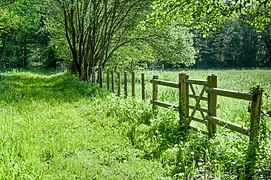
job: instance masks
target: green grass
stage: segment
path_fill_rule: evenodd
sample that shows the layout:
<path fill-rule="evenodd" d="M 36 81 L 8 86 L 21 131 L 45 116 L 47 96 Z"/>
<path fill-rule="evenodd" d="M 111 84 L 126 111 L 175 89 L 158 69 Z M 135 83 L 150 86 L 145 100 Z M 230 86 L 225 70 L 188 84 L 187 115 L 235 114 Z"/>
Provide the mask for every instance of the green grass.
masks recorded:
<path fill-rule="evenodd" d="M 0 107 L 1 111 L 0 120 L 0 149 L 0 179 L 134 179 L 151 179 L 154 177 L 164 177 L 164 172 L 160 163 L 153 161 L 148 161 L 142 158 L 142 152 L 134 148 L 125 134 L 122 133 L 124 127 L 119 127 L 118 119 L 123 117 L 108 114 L 107 110 L 110 106 L 106 103 L 113 100 L 118 101 L 111 95 L 101 90 L 96 86 L 90 85 L 81 81 L 74 77 L 64 73 L 47 76 L 34 73 L 13 71 L 1 74 L 1 92 Z"/>
<path fill-rule="evenodd" d="M 203 148 L 210 147 L 217 148 L 221 151 L 214 150 L 211 154 L 212 160 L 207 161 L 211 164 L 212 169 L 217 167 L 219 170 L 212 172 L 210 177 L 217 176 L 220 178 L 240 178 L 244 175 L 243 168 L 246 163 L 244 160 L 247 153 L 248 138 L 237 133 L 233 133 L 226 129 L 218 126 L 218 133 L 214 143 L 216 145 L 210 144 L 207 145 Z M 206 80 L 208 75 L 215 74 L 218 76 L 218 87 L 220 88 L 245 92 L 250 92 L 251 88 L 259 85 L 264 88 L 265 94 L 263 97 L 263 110 L 271 109 L 271 102 L 270 98 L 271 92 L 271 70 L 257 70 L 198 70 L 184 71 L 189 75 L 191 79 L 197 79 Z M 218 97 L 218 117 L 241 125 L 249 128 L 250 115 L 247 108 L 251 105 L 246 101 L 238 100 L 222 97 Z M 160 79 L 178 82 L 178 72 L 164 71 L 145 71 L 147 91 L 147 102 L 151 98 L 152 90 L 152 86 L 149 82 L 154 74 L 159 75 L 159 79 Z M 268 160 L 270 160 L 270 139 L 267 139 L 262 145 L 261 153 L 265 154 L 261 156 L 261 160 L 265 159 L 265 161 L 261 161 L 258 168 L 258 175 L 261 174 L 265 177 L 270 174 L 270 166 L 268 165 Z M 159 86 L 158 100 L 178 104 L 178 90 Z M 161 120 L 161 114 L 165 110 L 159 107 L 158 122 L 164 123 L 169 121 L 177 126 L 178 117 L 177 113 L 171 112 L 175 116 L 174 120 L 168 120 L 168 118 Z M 135 135 L 144 138 L 134 144 L 139 144 L 142 142 L 144 149 L 146 145 L 146 142 L 153 141 L 144 139 L 149 134 L 150 129 L 147 128 L 140 131 L 139 135 Z M 163 151 L 171 148 L 164 147 L 164 149 L 159 148 L 152 151 L 149 146 L 145 151 L 152 157 L 152 153 L 158 153 L 157 157 L 160 157 Z M 138 97 L 141 96 L 140 76 L 141 72 L 137 72 L 136 80 L 137 84 L 136 91 Z M 267 134 L 269 134 L 271 125 L 269 117 L 264 116 L 262 124 L 266 124 L 267 128 Z M 178 143 L 169 145 L 170 139 L 166 139 L 164 144 L 168 145 L 170 147 L 180 144 L 178 137 L 177 139 Z M 192 123 L 195 127 L 200 127 L 206 130 L 205 126 L 198 123 Z M 163 135 L 173 130 L 169 128 L 168 131 L 161 133 Z M 206 107 L 207 103 L 201 103 L 202 107 Z M 127 93 L 131 93 L 131 89 L 129 89 Z M 150 138 L 157 134 L 153 133 Z M 185 172 L 186 178 L 189 173 Z M 152 144 L 160 144 L 162 143 L 158 142 Z M 180 168 L 177 164 L 177 168 L 184 169 L 186 168 Z M 190 177 L 197 177 L 190 174 Z M 199 112 L 196 116 L 200 117 Z M 189 137 L 189 143 L 192 141 Z M 200 158 L 204 152 L 199 155 Z M 202 174 L 208 173 L 208 170 Z M 197 91 L 201 90 L 200 86 Z M 141 125 L 134 130 L 136 131 Z M 202 162 L 203 166 L 207 165 Z M 185 171 L 182 169 L 181 174 Z M 173 137 L 177 137 L 174 133 Z M 178 158 L 178 165 L 180 158 Z M 180 148 L 176 151 L 179 152 Z M 130 87 L 130 81 L 128 87 Z M 264 135 L 266 132 L 262 132 Z M 221 146 L 220 142 L 223 142 Z M 198 138 L 197 140 L 201 142 Z"/>
<path fill-rule="evenodd" d="M 0 179 L 240 179 L 244 178 L 244 169 L 246 162 L 248 139 L 242 136 L 220 128 L 216 138 L 210 140 L 204 135 L 192 131 L 187 133 L 180 131 L 178 114 L 171 110 L 160 109 L 157 116 L 153 115 L 150 104 L 143 102 L 138 98 L 119 98 L 107 91 L 82 81 L 66 73 L 43 73 L 30 71 L 20 72 L 15 70 L 0 74 L 0 134 Z M 217 71 L 219 82 L 219 87 L 232 89 L 249 91 L 250 87 L 257 83 L 262 83 L 268 93 L 270 90 L 270 71 L 253 70 L 249 71 Z M 256 179 L 270 179 L 271 169 L 270 163 L 271 159 L 270 124 L 266 130 L 262 129 L 262 134 L 266 133 L 267 137 L 263 136 L 255 175 Z M 248 118 L 246 106 L 239 108 L 239 104 L 235 104 L 222 98 L 220 107 L 226 107 L 220 113 L 223 118 L 232 119 L 239 123 L 248 123 L 239 121 Z M 160 79 L 177 80 L 177 72 L 160 72 Z M 203 80 L 210 71 L 190 71 L 191 77 Z M 169 96 L 174 101 L 175 92 L 169 92 L 165 89 L 163 93 L 165 101 Z M 148 72 L 146 79 L 150 79 L 151 75 L 158 72 Z M 266 100 L 263 105 L 268 107 L 271 100 Z M 266 116 L 265 121 L 271 121 Z"/>

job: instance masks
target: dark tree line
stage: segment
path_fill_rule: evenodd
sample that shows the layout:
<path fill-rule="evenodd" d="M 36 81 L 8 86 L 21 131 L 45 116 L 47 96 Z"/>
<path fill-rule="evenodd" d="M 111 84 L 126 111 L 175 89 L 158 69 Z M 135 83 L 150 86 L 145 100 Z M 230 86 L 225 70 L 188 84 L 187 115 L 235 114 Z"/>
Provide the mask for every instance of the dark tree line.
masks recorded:
<path fill-rule="evenodd" d="M 200 50 L 199 51 L 194 67 L 199 68 L 244 68 L 267 67 L 271 67 L 271 31 L 270 27 L 266 26 L 264 31 L 258 31 L 247 23 L 238 21 L 228 21 L 224 27 L 220 27 L 215 31 L 210 32 L 206 38 L 202 38 L 200 32 L 195 32 L 196 35 L 194 39 L 196 49 Z"/>

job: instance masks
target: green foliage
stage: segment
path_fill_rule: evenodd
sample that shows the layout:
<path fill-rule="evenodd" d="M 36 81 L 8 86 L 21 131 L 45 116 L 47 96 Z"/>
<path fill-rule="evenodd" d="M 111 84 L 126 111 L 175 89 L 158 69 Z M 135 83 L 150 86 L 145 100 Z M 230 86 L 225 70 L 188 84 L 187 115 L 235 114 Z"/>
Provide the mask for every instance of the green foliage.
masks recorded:
<path fill-rule="evenodd" d="M 81 1 L 55 1 L 47 0 L 48 4 L 51 8 L 49 10 L 49 14 L 47 22 L 48 29 L 54 37 L 51 43 L 57 46 L 62 43 L 64 48 L 59 50 L 66 49 L 67 45 L 72 58 L 72 62 L 74 67 L 74 73 L 78 73 L 81 78 L 86 79 L 88 76 L 88 69 L 95 66 L 105 66 L 105 65 L 117 50 L 127 44 L 131 43 L 135 39 L 132 33 L 140 20 L 145 17 L 145 13 L 149 6 L 151 1 L 144 1 L 136 0 L 130 1 L 126 0 L 120 1 L 107 0 L 101 2 L 96 0 L 94 1 L 87 0 Z M 66 39 L 66 43 L 60 42 L 64 36 Z M 57 27 L 53 26 L 57 23 Z"/>
<path fill-rule="evenodd" d="M 16 24 L 14 21 L 16 18 L 16 16 L 14 16 L 14 13 L 9 11 L 8 9 L 3 7 L 4 6 L 1 6 L 0 11 L 1 14 L 0 19 L 0 35 L 2 35 L 2 33 L 7 32 L 8 32 L 8 31 L 12 26 Z M 15 17 L 14 18 L 12 21 L 11 17 Z"/>
<path fill-rule="evenodd" d="M 170 25 L 160 29 L 154 28 L 150 29 L 151 33 L 156 35 L 150 39 L 147 38 L 147 41 L 149 44 L 154 50 L 154 57 L 167 63 L 172 65 L 181 64 L 188 66 L 194 64 L 196 52 L 193 46 L 193 35 L 190 33 L 188 28 L 182 27 L 174 27 L 174 25 Z"/>
<path fill-rule="evenodd" d="M 268 0 L 258 1 L 243 0 L 239 1 L 223 1 L 221 0 L 217 1 L 213 0 L 209 1 L 187 1 L 183 0 L 179 1 L 173 0 L 156 0 L 153 4 L 154 11 L 146 22 L 142 24 L 154 23 L 160 25 L 168 24 L 174 21 L 184 24 L 192 25 L 195 27 L 203 29 L 204 34 L 208 33 L 210 29 L 215 29 L 218 24 L 223 24 L 227 20 L 234 19 L 239 16 L 249 17 L 245 19 L 258 29 L 263 29 L 264 26 L 270 22 L 271 18 L 270 10 L 271 6 L 270 2 Z"/>
<path fill-rule="evenodd" d="M 130 70 L 146 68 L 147 64 L 152 62 L 155 61 L 153 50 L 146 43 L 142 43 L 139 41 L 140 42 L 135 42 L 128 44 L 125 46 L 121 47 L 114 53 L 112 57 L 109 61 L 107 65 L 107 66 L 112 67 L 114 67 L 114 69 L 123 70 Z"/>
<path fill-rule="evenodd" d="M 133 69 L 137 66 L 144 67 L 144 64 L 148 64 L 160 62 L 173 66 L 176 65 L 180 65 L 191 66 L 195 62 L 196 51 L 193 46 L 193 37 L 192 33 L 190 33 L 188 28 L 182 27 L 174 27 L 174 25 L 170 25 L 163 28 L 151 27 L 143 31 L 138 29 L 133 33 L 137 35 L 138 39 L 134 42 L 120 48 L 113 56 L 109 63 L 109 67 L 113 65 L 119 68 L 128 68 Z"/>
<path fill-rule="evenodd" d="M 3 9 L 7 13 L 0 17 L 3 18 L 7 18 L 4 20 L 0 20 L 7 26 L 0 30 L 1 43 L 0 54 L 1 65 L 0 63 L 0 68 L 21 67 L 25 67 L 34 62 L 43 62 L 48 59 L 48 51 L 51 51 L 48 47 L 49 35 L 47 32 L 42 30 L 44 25 L 43 21 L 45 17 L 45 6 L 42 2 L 38 0 L 24 1 L 18 0 L 20 1 L 10 1 L 3 4 Z"/>

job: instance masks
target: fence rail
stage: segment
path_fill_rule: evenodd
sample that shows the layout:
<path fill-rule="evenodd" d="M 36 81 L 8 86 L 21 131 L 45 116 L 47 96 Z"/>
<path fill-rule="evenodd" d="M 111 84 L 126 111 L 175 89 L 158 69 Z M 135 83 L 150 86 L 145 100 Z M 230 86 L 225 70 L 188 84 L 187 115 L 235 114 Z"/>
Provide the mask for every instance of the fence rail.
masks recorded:
<path fill-rule="evenodd" d="M 237 124 L 223 120 L 217 117 L 211 116 L 207 116 L 206 119 L 210 121 L 211 121 L 211 122 L 224 127 L 229 129 L 240 133 L 244 135 L 248 135 L 249 131 L 250 130 L 246 128 Z"/>
<path fill-rule="evenodd" d="M 206 88 L 206 92 L 211 94 L 215 94 L 221 96 L 228 97 L 232 98 L 245 100 L 250 101 L 252 101 L 252 94 L 240 92 L 237 91 L 227 90 L 216 88 Z"/>
<path fill-rule="evenodd" d="M 188 79 L 183 82 L 189 84 L 203 85 L 207 85 L 207 81 L 203 80 L 199 80 L 193 79 L 195 80 L 191 79 Z"/>
<path fill-rule="evenodd" d="M 155 83 L 155 84 L 169 87 L 175 88 L 179 88 L 179 83 L 178 83 L 167 81 L 155 79 L 153 79 L 149 82 L 154 83 Z"/>
<path fill-rule="evenodd" d="M 152 83 L 152 96 L 151 103 L 153 106 L 153 111 L 157 114 L 158 107 L 167 108 L 171 108 L 179 112 L 181 126 L 187 129 L 191 129 L 207 135 L 211 138 L 215 136 L 217 129 L 217 125 L 222 127 L 249 137 L 249 145 L 250 159 L 246 169 L 253 171 L 250 167 L 255 162 L 257 149 L 259 148 L 259 133 L 260 121 L 262 90 L 261 88 L 255 88 L 252 93 L 247 93 L 236 91 L 217 88 L 217 77 L 213 75 L 207 77 L 207 80 L 189 79 L 189 76 L 184 73 L 179 73 L 179 81 L 175 82 L 160 80 L 156 74 L 150 82 Z M 249 127 L 244 127 L 240 125 L 217 117 L 217 96 L 221 96 L 241 100 L 249 101 L 251 106 Z M 174 88 L 179 90 L 178 105 L 159 101 L 159 86 L 164 86 L 170 88 Z M 115 76 L 116 74 L 117 88 L 117 95 L 121 97 L 121 77 L 121 73 L 107 70 L 106 81 L 106 86 L 109 91 L 111 83 L 111 91 L 115 93 Z M 101 88 L 103 81 L 102 78 L 102 68 L 98 68 L 92 67 L 92 83 L 98 83 Z M 145 74 L 141 72 L 141 94 L 142 100 L 146 101 L 146 85 Z M 124 71 L 123 78 L 123 90 L 124 97 L 128 97 L 128 73 Z M 131 83 L 131 93 L 133 97 L 136 96 L 135 83 L 136 83 L 135 76 L 135 72 L 131 72 L 130 74 L 132 78 Z M 199 122 L 207 127 L 207 131 L 199 128 L 193 127 L 190 123 L 194 121 Z M 208 107 L 206 108 L 201 106 L 201 101 L 207 102 Z M 195 87 L 201 87 L 200 93 L 196 91 Z M 190 99 L 194 99 L 195 103 L 192 105 Z M 195 116 L 196 112 L 199 112 L 200 117 Z M 271 117 L 271 111 L 268 111 L 268 112 Z M 96 77 L 96 71 L 98 72 Z"/>
<path fill-rule="evenodd" d="M 257 99 L 261 98 L 262 94 L 262 90 L 252 93 L 247 93 L 217 88 L 217 77 L 214 75 L 208 76 L 207 81 L 203 80 L 189 79 L 189 76 L 183 73 L 179 73 L 179 83 L 161 80 L 158 79 L 158 76 L 154 76 L 152 80 L 150 81 L 153 85 L 153 98 L 151 101 L 154 109 L 157 109 L 156 106 L 167 108 L 172 108 L 180 112 L 180 116 L 181 124 L 184 124 L 188 128 L 193 120 L 207 125 L 208 133 L 210 137 L 213 137 L 216 132 L 216 125 L 218 125 L 244 135 L 248 136 L 252 134 L 256 136 L 258 135 L 259 127 L 259 110 L 261 105 L 259 103 L 257 106 L 253 105 Z M 255 109 L 251 113 L 251 119 L 250 128 L 244 127 L 238 124 L 223 120 L 218 117 L 216 112 L 217 106 L 217 96 L 223 96 L 225 97 L 243 100 L 250 101 L 252 106 L 251 109 Z M 158 94 L 159 89 L 158 86 L 164 86 L 179 89 L 179 104 L 177 105 L 159 101 Z M 194 89 L 193 85 L 199 85 L 203 87 L 200 93 L 201 94 L 197 94 Z M 203 101 L 208 101 L 208 109 L 201 107 L 200 102 Z M 196 103 L 193 105 L 189 103 L 189 98 L 195 99 Z M 195 117 L 195 113 L 198 111 L 201 115 L 201 118 Z M 203 96 L 204 93 L 207 93 L 208 97 Z M 251 139 L 256 138 L 251 136 Z M 193 93 L 189 93 L 190 90 Z"/>
<path fill-rule="evenodd" d="M 247 93 L 223 89 L 217 88 L 217 77 L 214 75 L 208 76 L 207 81 L 201 80 L 195 80 L 191 79 L 184 73 L 179 73 L 179 83 L 170 82 L 166 81 L 158 80 L 158 75 L 154 76 L 151 82 L 153 85 L 153 98 L 151 101 L 155 110 L 157 109 L 156 106 L 167 108 L 173 108 L 179 111 L 181 126 L 183 123 L 185 128 L 190 129 L 206 134 L 211 138 L 216 134 L 217 129 L 217 125 L 221 126 L 243 135 L 249 136 L 249 147 L 248 145 L 249 162 L 246 167 L 246 171 L 251 175 L 254 173 L 254 169 L 250 167 L 252 167 L 255 163 L 257 159 L 257 151 L 259 147 L 259 140 L 260 118 L 261 108 L 262 94 L 263 90 L 259 87 L 254 89 L 252 93 Z M 217 116 L 217 96 L 222 96 L 235 99 L 250 101 L 251 103 L 250 127 L 248 128 L 232 122 L 223 120 Z M 158 85 L 163 86 L 172 87 L 171 84 L 174 84 L 174 88 L 177 87 L 179 88 L 179 105 L 173 105 L 168 103 L 160 102 L 158 99 Z M 195 121 L 203 124 L 207 126 L 207 131 L 192 126 L 190 122 Z M 202 108 L 200 104 L 202 100 L 208 102 L 208 109 Z M 195 85 L 203 87 L 198 95 L 193 86 Z M 189 98 L 193 98 L 196 102 L 194 106 L 190 104 Z M 196 111 L 200 112 L 201 118 L 195 117 Z M 203 96 L 204 93 L 207 93 L 208 97 Z M 188 92 L 190 90 L 192 94 Z"/>
<path fill-rule="evenodd" d="M 155 105 L 166 108 L 172 108 L 177 111 L 179 110 L 179 107 L 176 105 L 163 102 L 160 102 L 155 100 L 151 100 L 151 102 L 154 106 Z"/>

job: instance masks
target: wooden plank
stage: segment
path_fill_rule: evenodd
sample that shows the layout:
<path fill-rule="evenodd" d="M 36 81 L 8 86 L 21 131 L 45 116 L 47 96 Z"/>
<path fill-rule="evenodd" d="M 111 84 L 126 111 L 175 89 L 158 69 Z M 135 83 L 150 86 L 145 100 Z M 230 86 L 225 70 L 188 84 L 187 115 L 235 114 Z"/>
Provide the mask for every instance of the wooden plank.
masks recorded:
<path fill-rule="evenodd" d="M 158 96 L 158 85 L 155 83 L 153 83 L 153 91 L 152 96 L 153 94 L 152 99 L 153 101 L 157 101 L 158 99 L 157 100 Z M 157 114 L 157 105 L 153 104 L 153 108 L 154 114 Z M 157 80 L 158 79 L 158 75 L 154 75 L 153 78 L 153 80 Z"/>
<path fill-rule="evenodd" d="M 257 88 L 253 89 L 253 99 L 251 105 L 251 110 L 250 127 L 250 140 L 251 142 L 255 140 L 257 141 L 259 134 L 260 124 L 261 112 L 262 96 L 263 90 L 260 88 Z"/>
<path fill-rule="evenodd" d="M 217 116 L 216 108 L 217 106 L 217 95 L 215 94 L 208 94 L 208 115 L 211 116 Z M 213 74 L 209 76 L 208 76 L 207 80 L 208 84 L 207 86 L 211 88 L 217 88 L 217 76 Z M 209 136 L 209 138 L 213 138 L 215 133 L 216 133 L 217 128 L 215 123 L 213 123 L 210 121 L 208 121 L 208 125 L 207 125 Z"/>
<path fill-rule="evenodd" d="M 189 84 L 190 89 L 193 95 L 197 95 L 194 89 L 193 84 Z"/>
<path fill-rule="evenodd" d="M 188 94 L 188 97 L 196 99 L 198 99 L 200 96 L 195 95 L 191 94 Z M 201 100 L 208 101 L 208 98 L 206 97 L 201 97 Z"/>
<path fill-rule="evenodd" d="M 185 80 L 184 82 L 188 84 L 202 85 L 207 85 L 207 81 L 205 80 L 190 79 L 189 79 Z"/>
<path fill-rule="evenodd" d="M 200 96 L 197 95 L 194 89 L 193 84 L 189 84 L 190 88 L 192 92 L 192 94 L 190 94 L 196 101 L 197 102 L 203 100 L 204 97 L 202 95 Z M 203 108 L 202 110 L 198 109 L 200 112 L 203 119 L 205 119 L 205 116 L 203 112 Z M 193 113 L 195 108 L 196 107 L 191 106 L 190 107 L 191 108 L 193 109 L 192 115 Z M 195 106 L 199 108 L 201 107 L 199 102 L 198 106 Z M 207 85 L 202 86 L 205 88 L 206 86 Z M 189 94 L 187 95 L 188 97 L 189 99 Z M 193 119 L 193 115 L 191 116 Z M 204 91 L 203 89 L 202 91 Z M 189 105 L 188 107 L 189 109 Z M 191 119 L 190 117 L 189 119 Z M 208 101 L 208 98 L 207 99 Z"/>
<path fill-rule="evenodd" d="M 221 96 L 233 98 L 245 100 L 252 101 L 252 94 L 248 93 L 241 92 L 237 91 L 228 90 L 217 88 L 213 88 L 207 87 L 206 90 L 207 93 L 211 94 L 215 94 Z"/>
<path fill-rule="evenodd" d="M 231 122 L 225 121 L 217 117 L 211 116 L 207 116 L 206 119 L 211 122 L 224 127 L 231 130 L 238 132 L 244 135 L 248 135 L 249 130 L 247 128 L 243 127 L 242 126 Z"/>
<path fill-rule="evenodd" d="M 203 90 L 202 88 L 201 92 L 199 96 L 200 98 L 199 97 L 196 101 L 195 107 L 200 107 L 200 101 L 202 96 L 205 91 L 206 86 L 203 86 Z M 192 120 L 192 118 L 195 114 L 197 109 L 195 108 L 194 108 L 191 114 L 190 118 L 188 118 L 188 124 L 190 124 Z"/>
<path fill-rule="evenodd" d="M 208 135 L 208 132 L 199 128 L 193 127 L 194 126 L 189 126 L 189 128 L 193 130 L 203 134 Z"/>
<path fill-rule="evenodd" d="M 258 158 L 259 145 L 260 137 L 259 138 L 260 128 L 261 111 L 262 97 L 263 89 L 258 86 L 258 87 L 253 88 L 253 93 L 251 107 L 251 112 L 250 127 L 249 140 L 249 144 L 248 151 L 249 153 L 247 157 L 247 160 L 249 160 L 245 167 L 245 172 L 246 170 L 247 174 L 246 178 L 248 179 L 252 179 L 255 173 L 255 168 Z M 267 126 L 265 125 L 264 125 L 262 126 Z"/>
<path fill-rule="evenodd" d="M 178 108 L 180 108 L 176 105 L 163 102 L 160 102 L 155 100 L 151 100 L 151 102 L 154 106 L 155 105 L 166 108 L 172 108 L 177 111 L 178 111 Z"/>
<path fill-rule="evenodd" d="M 189 106 L 190 109 L 195 109 L 196 108 L 196 110 L 203 112 L 208 113 L 208 110 L 200 107 L 198 105 L 197 108 L 194 106 L 190 105 Z"/>
<path fill-rule="evenodd" d="M 185 106 L 186 120 L 189 118 L 189 95 L 188 97 L 189 92 L 189 88 L 188 84 L 187 84 L 183 82 L 184 86 L 185 90 L 184 88 L 185 94 L 185 98 L 186 98 L 185 102 Z M 189 79 L 189 75 L 186 75 L 185 78 L 185 80 Z"/>
<path fill-rule="evenodd" d="M 189 98 L 187 97 L 189 89 L 187 84 L 184 83 L 184 81 L 190 77 L 185 74 L 186 73 L 179 73 L 179 108 L 180 124 L 181 128 L 183 125 L 187 130 L 188 126 L 187 119 L 189 115 L 189 106 L 188 108 L 189 102 Z"/>
<path fill-rule="evenodd" d="M 205 120 L 195 117 L 191 117 L 189 115 L 189 119 L 190 118 L 193 120 L 204 124 L 207 125 L 208 122 Z"/>
<path fill-rule="evenodd" d="M 153 79 L 149 82 L 154 83 L 155 83 L 155 84 L 174 88 L 179 88 L 179 83 L 167 81 L 155 79 Z"/>

